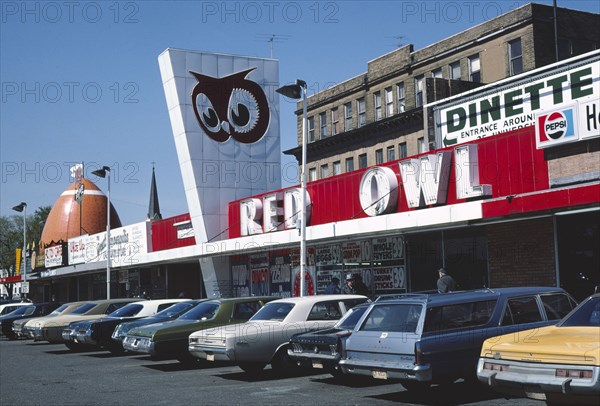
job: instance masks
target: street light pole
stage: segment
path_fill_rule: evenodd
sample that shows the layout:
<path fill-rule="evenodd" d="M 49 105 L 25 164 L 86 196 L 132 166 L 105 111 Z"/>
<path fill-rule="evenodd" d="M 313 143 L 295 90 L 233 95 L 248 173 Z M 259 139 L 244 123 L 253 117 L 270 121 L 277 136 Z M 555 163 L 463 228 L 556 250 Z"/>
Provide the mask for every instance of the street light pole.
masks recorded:
<path fill-rule="evenodd" d="M 26 209 L 27 205 L 25 202 L 21 202 L 20 204 L 12 208 L 14 210 L 18 212 L 23 212 L 23 240 L 22 261 L 22 265 L 23 272 L 21 272 L 22 282 L 25 286 L 27 283 L 26 274 L 27 270 L 27 266 L 26 262 L 27 258 L 26 245 Z M 27 297 L 27 293 L 23 293 L 23 298 L 26 299 Z"/>
<path fill-rule="evenodd" d="M 110 234 L 110 214 L 111 210 L 110 195 L 110 167 L 104 166 L 100 169 L 91 172 L 95 175 L 103 178 L 107 177 L 108 186 L 107 187 L 107 224 L 106 233 L 107 249 L 106 272 L 106 277 L 107 299 L 110 299 L 110 294 L 111 282 L 110 277 L 111 267 Z"/>
<path fill-rule="evenodd" d="M 307 86 L 305 81 L 297 79 L 295 85 L 287 85 L 275 90 L 279 93 L 293 99 L 298 99 L 302 98 L 303 102 L 302 142 L 301 175 L 301 213 L 300 234 L 301 238 L 300 245 L 300 296 L 304 296 L 305 290 L 306 256 L 306 176 L 307 132 Z"/>

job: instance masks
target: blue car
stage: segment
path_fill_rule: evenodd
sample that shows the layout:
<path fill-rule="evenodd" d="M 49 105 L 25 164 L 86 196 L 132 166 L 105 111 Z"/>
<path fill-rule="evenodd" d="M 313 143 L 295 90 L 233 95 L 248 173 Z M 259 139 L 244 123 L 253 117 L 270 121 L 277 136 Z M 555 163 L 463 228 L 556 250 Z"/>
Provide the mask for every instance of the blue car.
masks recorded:
<path fill-rule="evenodd" d="M 346 354 L 339 364 L 344 373 L 366 375 L 378 379 L 397 379 L 408 390 L 423 389 L 434 383 L 450 383 L 460 378 L 471 380 L 476 380 L 477 364 L 482 344 L 485 339 L 499 335 L 519 332 L 556 323 L 576 306 L 576 301 L 563 289 L 548 287 L 517 287 L 454 292 L 441 294 L 407 294 L 394 299 L 373 302 L 355 327 L 346 344 Z"/>

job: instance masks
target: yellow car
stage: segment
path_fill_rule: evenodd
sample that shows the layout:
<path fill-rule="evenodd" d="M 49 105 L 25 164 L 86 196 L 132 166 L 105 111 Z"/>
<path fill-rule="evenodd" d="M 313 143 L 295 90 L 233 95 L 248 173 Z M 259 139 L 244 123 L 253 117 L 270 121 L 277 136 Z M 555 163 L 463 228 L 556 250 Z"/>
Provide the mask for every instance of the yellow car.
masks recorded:
<path fill-rule="evenodd" d="M 600 404 L 600 294 L 595 294 L 582 302 L 556 325 L 490 338 L 483 343 L 477 370 L 478 379 L 495 390 L 510 396 L 526 396 L 533 399 L 544 400 L 549 404 Z"/>

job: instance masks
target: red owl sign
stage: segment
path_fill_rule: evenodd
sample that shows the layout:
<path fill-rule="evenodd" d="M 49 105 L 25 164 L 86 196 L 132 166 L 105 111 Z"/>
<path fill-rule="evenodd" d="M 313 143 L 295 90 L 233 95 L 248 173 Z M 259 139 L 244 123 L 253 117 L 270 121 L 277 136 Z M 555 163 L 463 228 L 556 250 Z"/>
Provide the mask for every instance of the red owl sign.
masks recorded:
<path fill-rule="evenodd" d="M 246 145 L 259 141 L 266 133 L 269 126 L 270 118 L 269 105 L 265 94 L 261 86 L 245 77 L 256 68 L 251 68 L 221 78 L 217 78 L 190 71 L 190 72 L 198 81 L 192 92 L 192 105 L 199 125 L 209 137 L 218 142 L 224 142 L 231 138 Z"/>

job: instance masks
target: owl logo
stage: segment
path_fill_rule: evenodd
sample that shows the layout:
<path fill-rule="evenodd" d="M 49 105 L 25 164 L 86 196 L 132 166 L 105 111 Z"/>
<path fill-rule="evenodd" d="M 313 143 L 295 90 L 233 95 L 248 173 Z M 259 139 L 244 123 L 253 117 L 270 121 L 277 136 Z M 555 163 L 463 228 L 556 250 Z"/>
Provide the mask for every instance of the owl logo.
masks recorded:
<path fill-rule="evenodd" d="M 194 112 L 200 126 L 210 138 L 218 142 L 225 142 L 231 137 L 240 143 L 249 144 L 257 142 L 266 134 L 270 121 L 270 111 L 266 96 L 260 85 L 253 81 L 246 79 L 246 76 L 256 68 L 251 68 L 221 78 L 217 78 L 190 71 L 198 82 L 193 89 L 191 97 Z"/>

